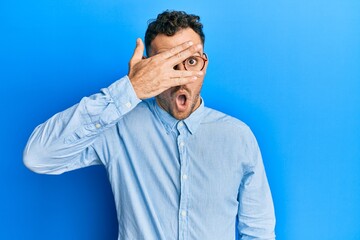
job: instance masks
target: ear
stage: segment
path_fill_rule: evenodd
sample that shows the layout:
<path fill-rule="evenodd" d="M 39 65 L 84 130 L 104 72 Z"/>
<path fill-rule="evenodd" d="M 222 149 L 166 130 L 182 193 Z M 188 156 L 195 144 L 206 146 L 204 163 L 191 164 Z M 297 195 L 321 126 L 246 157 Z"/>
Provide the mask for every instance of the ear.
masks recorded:
<path fill-rule="evenodd" d="M 205 62 L 205 64 L 203 71 L 205 75 L 206 74 L 207 66 L 208 68 L 209 59 L 207 54 L 205 53 L 203 53 L 204 57 L 208 60 Z"/>

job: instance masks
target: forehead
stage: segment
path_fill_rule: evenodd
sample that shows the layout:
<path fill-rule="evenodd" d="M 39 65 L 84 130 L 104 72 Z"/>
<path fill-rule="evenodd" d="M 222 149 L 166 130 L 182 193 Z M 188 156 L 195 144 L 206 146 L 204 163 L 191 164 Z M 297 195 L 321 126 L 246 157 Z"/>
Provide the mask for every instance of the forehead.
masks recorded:
<path fill-rule="evenodd" d="M 163 52 L 179 45 L 183 43 L 188 41 L 192 41 L 195 45 L 196 44 L 202 43 L 201 40 L 200 36 L 194 31 L 190 28 L 185 28 L 187 29 L 182 29 L 172 36 L 168 36 L 164 34 L 158 34 L 151 43 L 151 49 L 150 54 L 153 55 Z"/>

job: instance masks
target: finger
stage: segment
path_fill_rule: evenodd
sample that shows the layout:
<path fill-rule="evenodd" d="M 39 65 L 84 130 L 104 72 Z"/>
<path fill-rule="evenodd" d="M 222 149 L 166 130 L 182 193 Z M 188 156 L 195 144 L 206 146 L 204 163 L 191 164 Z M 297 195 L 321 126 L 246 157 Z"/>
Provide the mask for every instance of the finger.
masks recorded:
<path fill-rule="evenodd" d="M 184 50 L 192 46 L 193 46 L 193 42 L 189 41 L 187 42 L 185 42 L 175 47 L 163 52 L 156 55 L 154 57 L 161 59 L 167 59 L 174 56 Z"/>
<path fill-rule="evenodd" d="M 191 83 L 199 79 L 198 78 L 197 76 L 189 76 L 187 77 L 178 77 L 170 78 L 170 80 L 166 82 L 166 87 L 169 88 L 177 86 L 185 85 Z"/>
<path fill-rule="evenodd" d="M 137 38 L 136 42 L 136 46 L 132 57 L 130 61 L 130 65 L 132 65 L 142 60 L 143 58 L 144 49 L 144 45 L 141 39 L 139 38 Z"/>
<path fill-rule="evenodd" d="M 175 73 L 171 75 L 168 79 L 161 82 L 161 87 L 162 91 L 161 92 L 173 87 L 184 85 L 197 81 L 204 73 L 203 72 L 191 71 L 182 71 L 178 70 L 173 72 Z"/>
<path fill-rule="evenodd" d="M 200 52 L 202 50 L 202 46 L 201 44 L 197 44 L 197 45 L 192 46 L 180 52 L 179 52 L 171 57 L 167 60 L 168 64 L 171 64 L 171 66 L 174 66 L 182 62 L 191 56 L 192 56 L 196 53 Z"/>
<path fill-rule="evenodd" d="M 203 76 L 205 74 L 201 71 L 197 71 L 177 70 L 173 70 L 168 76 L 168 78 L 169 80 L 163 82 L 163 86 L 164 86 L 168 88 L 175 86 L 177 86 L 187 84 L 197 80 L 199 78 Z"/>
<path fill-rule="evenodd" d="M 199 79 L 197 76 L 190 76 L 186 77 L 174 77 L 169 79 L 169 81 L 163 82 L 162 87 L 167 89 L 170 88 L 178 86 L 184 85 L 195 82 L 196 81 Z"/>
<path fill-rule="evenodd" d="M 170 78 L 177 78 L 188 77 L 192 77 L 194 76 L 199 77 L 203 76 L 204 73 L 201 71 L 195 71 L 179 70 L 175 70 L 173 71 L 169 74 Z"/>

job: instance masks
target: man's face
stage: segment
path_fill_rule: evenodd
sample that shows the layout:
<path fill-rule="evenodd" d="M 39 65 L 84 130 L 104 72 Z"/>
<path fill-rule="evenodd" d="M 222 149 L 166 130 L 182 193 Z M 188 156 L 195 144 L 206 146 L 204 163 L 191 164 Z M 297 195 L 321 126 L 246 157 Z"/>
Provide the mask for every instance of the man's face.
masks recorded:
<path fill-rule="evenodd" d="M 208 62 L 207 61 L 203 70 L 204 75 L 198 78 L 195 82 L 188 84 L 171 88 L 163 92 L 155 97 L 158 105 L 170 114 L 175 118 L 180 120 L 186 118 L 194 111 L 199 107 L 201 102 L 200 97 L 200 92 L 203 82 Z M 201 44 L 201 39 L 199 35 L 190 28 L 186 28 L 179 31 L 173 36 L 166 36 L 165 34 L 161 34 L 157 35 L 151 43 L 150 50 L 150 57 L 160 53 L 170 49 L 183 43 L 189 41 L 193 41 L 194 45 Z M 179 70 L 184 70 L 184 65 L 181 63 L 174 67 Z M 193 55 L 195 56 L 203 56 L 203 50 Z"/>

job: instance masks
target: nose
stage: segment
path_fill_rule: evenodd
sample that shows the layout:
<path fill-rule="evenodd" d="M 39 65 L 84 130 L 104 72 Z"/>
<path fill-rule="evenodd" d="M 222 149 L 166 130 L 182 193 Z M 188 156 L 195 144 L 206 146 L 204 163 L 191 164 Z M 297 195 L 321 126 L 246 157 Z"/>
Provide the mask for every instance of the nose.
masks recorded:
<path fill-rule="evenodd" d="M 185 69 L 182 63 L 180 63 L 176 65 L 172 68 L 175 70 L 185 70 Z"/>

